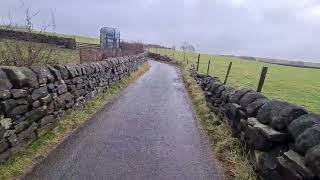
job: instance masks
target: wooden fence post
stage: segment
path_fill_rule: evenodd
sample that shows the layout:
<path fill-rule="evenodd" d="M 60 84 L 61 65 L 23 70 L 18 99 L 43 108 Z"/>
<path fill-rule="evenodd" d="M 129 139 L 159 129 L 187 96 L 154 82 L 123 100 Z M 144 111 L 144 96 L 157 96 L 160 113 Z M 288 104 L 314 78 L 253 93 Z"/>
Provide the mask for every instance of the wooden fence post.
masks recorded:
<path fill-rule="evenodd" d="M 185 50 L 184 53 L 184 62 L 186 59 L 185 54 Z"/>
<path fill-rule="evenodd" d="M 196 69 L 198 73 L 199 66 L 200 56 L 200 55 L 199 53 L 198 58 L 197 65 L 197 69 Z"/>
<path fill-rule="evenodd" d="M 80 47 L 79 53 L 80 59 L 80 63 L 83 63 L 82 50 Z"/>
<path fill-rule="evenodd" d="M 157 47 L 156 49 L 156 55 L 158 52 Z"/>
<path fill-rule="evenodd" d="M 261 92 L 264 84 L 265 79 L 268 69 L 268 67 L 263 67 L 261 73 L 259 83 L 257 88 L 257 92 Z"/>
<path fill-rule="evenodd" d="M 188 57 L 187 59 L 187 65 L 188 63 Z"/>
<path fill-rule="evenodd" d="M 207 73 L 207 75 L 209 75 L 210 63 L 210 59 L 208 62 Z"/>
<path fill-rule="evenodd" d="M 175 56 L 174 57 L 175 54 L 173 49 L 173 59 Z"/>
<path fill-rule="evenodd" d="M 225 85 L 227 82 L 227 80 L 232 66 L 232 62 L 230 62 L 228 68 L 225 78 L 224 83 Z"/>

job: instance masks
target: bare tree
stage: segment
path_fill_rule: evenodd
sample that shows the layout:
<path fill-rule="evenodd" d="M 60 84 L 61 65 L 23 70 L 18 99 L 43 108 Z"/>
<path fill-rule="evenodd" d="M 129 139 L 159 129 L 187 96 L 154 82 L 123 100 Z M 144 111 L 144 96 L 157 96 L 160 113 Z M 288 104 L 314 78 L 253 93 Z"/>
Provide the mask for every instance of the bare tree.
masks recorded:
<path fill-rule="evenodd" d="M 43 24 L 40 32 L 35 32 L 33 23 L 32 22 L 33 18 L 39 15 L 39 11 L 32 13 L 29 8 L 22 1 L 22 5 L 24 9 L 25 15 L 25 34 L 24 41 L 18 38 L 8 39 L 0 39 L 0 64 L 3 65 L 26 66 L 30 66 L 36 64 L 49 64 L 56 63 L 56 61 L 53 57 L 54 51 L 54 46 L 50 44 L 41 43 L 34 42 L 33 39 L 36 33 L 42 33 L 42 34 L 46 32 L 47 28 L 52 27 L 55 31 L 55 24 L 54 19 L 53 12 L 51 12 L 51 22 L 47 24 Z M 3 27 L 5 28 L 6 32 L 15 33 L 16 29 L 16 25 L 13 25 L 11 14 L 9 16 L 9 23 Z"/>
<path fill-rule="evenodd" d="M 181 45 L 180 49 L 184 51 L 195 52 L 195 50 L 194 46 L 186 42 L 185 42 Z"/>

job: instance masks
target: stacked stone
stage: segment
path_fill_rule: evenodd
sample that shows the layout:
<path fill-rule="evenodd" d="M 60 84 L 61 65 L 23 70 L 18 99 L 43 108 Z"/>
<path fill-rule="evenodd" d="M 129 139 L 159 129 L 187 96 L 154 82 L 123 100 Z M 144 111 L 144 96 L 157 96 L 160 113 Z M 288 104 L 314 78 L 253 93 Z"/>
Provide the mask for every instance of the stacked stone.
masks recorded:
<path fill-rule="evenodd" d="M 168 62 L 173 61 L 167 56 L 163 56 L 159 54 L 149 52 L 148 55 L 148 57 L 161 61 L 165 61 Z"/>
<path fill-rule="evenodd" d="M 146 53 L 133 56 L 105 59 L 104 61 L 81 64 L 59 65 L 51 65 L 28 67 L 0 66 L 0 162 L 4 162 L 13 154 L 21 150 L 32 142 L 40 135 L 52 130 L 57 124 L 57 119 L 74 108 L 82 106 L 86 101 L 94 96 L 99 92 L 107 90 L 111 85 L 120 80 L 127 77 L 146 61 Z"/>
<path fill-rule="evenodd" d="M 274 180 L 281 179 L 293 180 L 312 179 L 320 179 L 320 115 L 308 112 L 302 107 L 285 102 L 276 100 L 272 100 L 255 91 L 247 89 L 238 90 L 222 83 L 218 78 L 199 74 L 192 68 L 192 75 L 197 81 L 204 91 L 206 99 L 210 108 L 216 113 L 223 114 L 232 131 L 234 136 L 239 138 L 245 145 L 249 153 L 249 158 L 255 166 L 259 175 L 264 179 L 270 179 Z"/>

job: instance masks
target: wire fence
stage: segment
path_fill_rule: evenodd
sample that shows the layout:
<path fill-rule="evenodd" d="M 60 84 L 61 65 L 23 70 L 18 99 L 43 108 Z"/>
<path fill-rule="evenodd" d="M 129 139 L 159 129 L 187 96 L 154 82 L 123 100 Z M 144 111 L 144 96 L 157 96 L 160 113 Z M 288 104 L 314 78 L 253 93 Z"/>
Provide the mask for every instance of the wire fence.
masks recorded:
<path fill-rule="evenodd" d="M 231 56 L 213 55 L 201 54 L 199 58 L 199 54 L 190 52 L 176 51 L 169 49 L 155 49 L 150 49 L 151 52 L 158 53 L 175 59 L 189 65 L 194 64 L 200 73 L 218 77 L 221 81 L 236 87 L 237 88 L 242 88 L 253 89 L 264 94 L 265 95 L 274 99 L 282 100 L 301 105 L 314 112 L 320 112 L 320 82 L 317 77 L 320 77 L 320 69 L 312 69 L 286 66 L 255 61 L 253 60 L 246 60 Z"/>

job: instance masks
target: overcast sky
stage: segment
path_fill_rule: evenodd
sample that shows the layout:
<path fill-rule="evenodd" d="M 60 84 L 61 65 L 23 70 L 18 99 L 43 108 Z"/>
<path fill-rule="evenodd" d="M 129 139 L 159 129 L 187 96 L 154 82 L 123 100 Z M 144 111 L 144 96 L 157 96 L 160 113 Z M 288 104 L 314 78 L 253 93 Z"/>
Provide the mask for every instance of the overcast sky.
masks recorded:
<path fill-rule="evenodd" d="M 40 13 L 34 21 L 36 26 L 41 26 L 42 22 L 50 20 L 51 8 L 54 14 L 56 27 L 56 32 L 98 37 L 100 27 L 109 26 L 119 28 L 123 39 L 154 43 L 170 46 L 174 45 L 178 47 L 185 41 L 194 45 L 198 51 L 214 54 L 224 54 L 245 55 L 307 61 L 320 62 L 320 0 L 314 0 L 49 0 L 24 0 L 25 4 L 30 7 L 33 12 L 40 11 Z M 24 23 L 24 9 L 21 5 L 22 0 L 0 0 L 0 16 L 7 19 L 9 12 L 14 22 L 19 24 Z"/>

